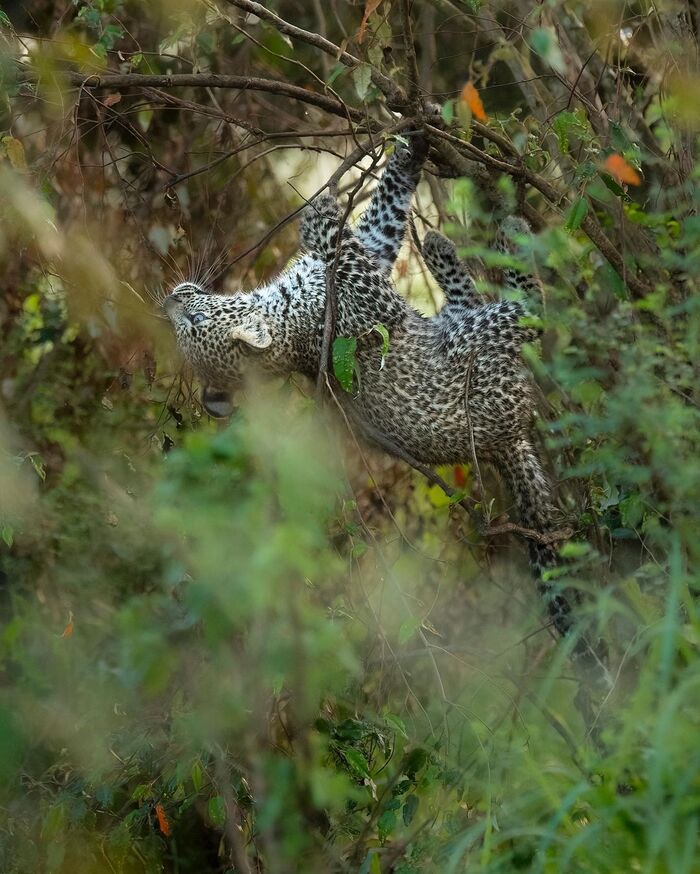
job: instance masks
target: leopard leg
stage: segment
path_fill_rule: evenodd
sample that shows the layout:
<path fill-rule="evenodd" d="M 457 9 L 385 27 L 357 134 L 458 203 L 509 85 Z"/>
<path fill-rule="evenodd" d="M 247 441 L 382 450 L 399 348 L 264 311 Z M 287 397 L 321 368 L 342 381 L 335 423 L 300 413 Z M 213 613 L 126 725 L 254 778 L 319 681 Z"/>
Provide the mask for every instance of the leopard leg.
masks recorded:
<path fill-rule="evenodd" d="M 496 243 L 496 249 L 503 254 L 518 256 L 521 260 L 525 258 L 519 248 L 518 237 L 531 236 L 531 228 L 525 219 L 515 216 L 508 216 L 501 224 L 497 234 Z M 516 265 L 505 267 L 504 272 L 504 279 L 506 288 L 523 294 L 530 299 L 540 297 L 542 293 L 542 286 L 536 275 L 521 269 Z"/>
<path fill-rule="evenodd" d="M 372 253 L 379 262 L 389 270 L 393 267 L 404 238 L 409 218 L 412 201 L 428 150 L 428 142 L 421 133 L 410 137 L 410 147 L 398 143 L 372 195 L 369 205 L 354 228 L 354 232 L 364 248 Z"/>
<path fill-rule="evenodd" d="M 321 195 L 312 201 L 303 211 L 300 226 L 300 243 L 304 249 L 325 262 L 331 261 L 335 258 L 341 219 L 341 209 L 336 199 L 330 195 Z M 348 227 L 343 227 L 343 238 L 349 239 L 352 233 Z"/>
<path fill-rule="evenodd" d="M 482 306 L 484 302 L 477 292 L 476 287 L 467 267 L 458 256 L 454 243 L 437 231 L 431 230 L 425 235 L 422 252 L 425 263 L 438 284 L 445 294 L 448 304 L 458 303 L 471 308 Z"/>

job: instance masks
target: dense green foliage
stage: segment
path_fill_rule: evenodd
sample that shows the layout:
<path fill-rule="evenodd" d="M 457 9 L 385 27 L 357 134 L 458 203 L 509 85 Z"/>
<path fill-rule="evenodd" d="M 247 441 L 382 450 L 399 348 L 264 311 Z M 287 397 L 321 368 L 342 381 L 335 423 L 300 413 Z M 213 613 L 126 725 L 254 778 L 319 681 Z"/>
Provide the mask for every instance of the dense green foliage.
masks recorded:
<path fill-rule="evenodd" d="M 596 627 L 607 643 L 614 682 L 594 725 L 585 725 L 576 706 L 577 680 L 567 658 L 571 644 L 549 634 L 520 542 L 506 535 L 485 541 L 459 506 L 418 474 L 357 444 L 331 404 L 320 410 L 298 379 L 252 386 L 230 425 L 218 426 L 204 416 L 147 289 L 169 283 L 192 246 L 236 258 L 301 202 L 281 180 L 297 173 L 307 196 L 326 179 L 308 178 L 311 162 L 280 167 L 266 142 L 213 167 L 165 193 L 166 166 L 188 173 L 241 146 L 240 131 L 184 106 L 165 108 L 125 89 L 86 97 L 51 76 L 56 70 L 170 72 L 212 66 L 229 53 L 252 76 L 262 71 L 307 86 L 311 65 L 348 101 L 380 113 L 381 96 L 362 65 L 353 74 L 295 41 L 295 51 L 273 27 L 245 23 L 258 42 L 245 42 L 233 15 L 179 5 L 176 22 L 139 3 L 76 0 L 66 16 L 45 0 L 18 40 L 2 15 L 6 98 L 2 134 L 0 249 L 4 277 L 0 323 L 0 863 L 1 872 L 362 872 L 694 872 L 700 870 L 700 620 L 696 600 L 700 584 L 700 302 L 700 199 L 693 162 L 697 117 L 673 107 L 700 82 L 685 78 L 665 113 L 658 81 L 634 82 L 629 105 L 602 134 L 583 106 L 561 106 L 554 120 L 520 117 L 515 62 L 561 70 L 572 49 L 546 16 L 581 11 L 575 3 L 549 3 L 534 25 L 528 50 L 474 43 L 477 75 L 509 87 L 482 91 L 492 128 L 515 145 L 525 165 L 560 187 L 561 209 L 528 182 L 527 205 L 544 219 L 528 248 L 545 282 L 542 343 L 526 353 L 543 395 L 538 431 L 560 480 L 562 521 L 575 529 L 556 581 L 582 591 L 581 624 Z M 420 215 L 443 220 L 467 256 L 485 263 L 481 287 L 490 288 L 505 260 L 490 251 L 494 217 L 522 206 L 523 186 L 499 173 L 491 188 L 482 180 L 436 181 L 419 195 Z M 495 479 L 466 465 L 440 473 L 463 493 L 477 496 L 484 519 L 504 522 L 509 503 Z M 356 52 L 402 82 L 402 68 L 380 47 L 401 29 L 387 2 L 366 17 L 369 36 Z M 293 226 L 261 247 L 225 281 L 247 284 L 278 269 L 296 248 Z M 305 112 L 275 97 L 279 118 L 262 101 L 237 104 L 235 92 L 205 104 L 275 132 Z M 629 14 L 644 36 L 642 56 L 617 60 L 643 67 L 650 44 L 678 62 L 681 50 L 641 2 Z M 427 311 L 433 296 L 412 253 L 401 259 L 402 286 Z M 447 34 L 435 92 L 454 91 L 464 75 Z M 630 271 L 622 277 L 582 230 L 593 216 Z M 602 162 L 617 153 L 646 174 L 641 187 L 619 185 Z M 454 137 L 469 142 L 471 113 L 457 97 L 442 110 Z M 433 4 L 446 21 L 476 22 L 490 4 Z M 356 32 L 363 9 L 345 5 L 324 24 Z M 312 30 L 319 23 L 304 6 L 267 4 Z M 285 147 L 315 146 L 342 158 L 337 138 L 320 134 Z M 45 76 L 36 88 L 20 84 L 13 56 Z M 438 36 L 445 21 L 415 2 L 414 17 Z M 339 126 L 320 112 L 308 125 Z"/>

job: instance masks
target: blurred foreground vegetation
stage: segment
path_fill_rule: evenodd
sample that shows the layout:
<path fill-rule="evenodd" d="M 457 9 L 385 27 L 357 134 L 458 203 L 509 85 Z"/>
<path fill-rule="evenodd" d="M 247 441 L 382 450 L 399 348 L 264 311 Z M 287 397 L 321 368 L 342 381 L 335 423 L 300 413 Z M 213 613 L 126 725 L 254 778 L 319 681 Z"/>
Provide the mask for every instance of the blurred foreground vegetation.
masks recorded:
<path fill-rule="evenodd" d="M 362 872 L 700 872 L 700 622 L 696 599 L 700 581 L 700 389 L 700 225 L 698 196 L 695 20 L 685 4 L 550 2 L 533 14 L 528 4 L 413 2 L 411 9 L 422 92 L 444 104 L 443 122 L 456 140 L 496 154 L 457 95 L 467 77 L 476 80 L 494 131 L 562 195 L 554 204 L 530 180 L 441 179 L 438 150 L 418 199 L 419 229 L 439 223 L 485 266 L 481 286 L 492 289 L 503 261 L 489 252 L 496 217 L 528 206 L 542 220 L 529 247 L 546 285 L 541 349 L 527 353 L 542 393 L 539 432 L 560 482 L 562 522 L 575 528 L 559 577 L 584 595 L 580 616 L 606 639 L 615 683 L 594 726 L 584 726 L 574 703 L 578 684 L 563 644 L 547 628 L 520 542 L 504 536 L 484 543 L 462 510 L 410 469 L 356 444 L 342 422 L 310 400 L 313 389 L 297 379 L 250 387 L 236 417 L 224 427 L 206 419 L 152 297 L 203 258 L 228 260 L 218 288 L 248 287 L 281 268 L 297 247 L 294 222 L 266 235 L 324 183 L 356 144 L 339 131 L 347 121 L 270 94 L 191 88 L 176 94 L 189 108 L 133 85 L 93 92 L 68 81 L 68 72 L 172 73 L 208 70 L 270 76 L 311 88 L 309 67 L 347 103 L 387 127 L 394 122 L 363 67 L 353 73 L 261 21 L 237 16 L 235 6 L 47 1 L 3 6 L 0 256 L 3 268 L 0 327 L 0 863 L 1 872 Z M 296 3 L 264 4 L 302 27 L 331 36 L 405 87 L 401 4 Z M 396 270 L 402 287 L 425 312 L 436 304 L 416 252 L 407 248 Z M 579 18 L 589 40 L 610 39 L 609 55 L 591 54 L 577 81 L 589 103 L 556 90 L 575 78 Z M 483 516 L 505 520 L 510 500 L 487 470 Z M 583 229 L 590 216 L 623 259 L 618 273 Z M 640 174 L 641 186 L 623 184 L 605 169 L 612 153 Z M 475 473 L 466 465 L 440 473 L 464 493 L 476 494 Z M 611 70 L 619 80 L 600 108 Z"/>

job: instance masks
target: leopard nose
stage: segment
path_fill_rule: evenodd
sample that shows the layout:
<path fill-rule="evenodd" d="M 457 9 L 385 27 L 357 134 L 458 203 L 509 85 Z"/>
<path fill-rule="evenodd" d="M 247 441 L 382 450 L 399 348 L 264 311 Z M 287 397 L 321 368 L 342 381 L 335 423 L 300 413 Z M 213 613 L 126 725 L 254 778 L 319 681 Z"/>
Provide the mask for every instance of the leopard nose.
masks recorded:
<path fill-rule="evenodd" d="M 163 306 L 167 314 L 171 318 L 173 318 L 176 312 L 182 308 L 182 301 L 175 294 L 171 294 L 164 299 Z"/>

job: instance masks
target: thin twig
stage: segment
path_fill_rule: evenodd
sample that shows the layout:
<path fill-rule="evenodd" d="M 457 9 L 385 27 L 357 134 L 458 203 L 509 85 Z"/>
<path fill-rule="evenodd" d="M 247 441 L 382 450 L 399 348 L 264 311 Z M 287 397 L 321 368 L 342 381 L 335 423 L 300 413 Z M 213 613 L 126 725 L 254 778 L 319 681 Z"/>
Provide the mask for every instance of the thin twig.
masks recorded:
<path fill-rule="evenodd" d="M 351 69 L 355 68 L 363 64 L 361 60 L 319 34 L 304 30 L 288 22 L 261 4 L 250 0 L 226 0 L 229 4 L 269 22 L 281 33 L 300 40 L 319 49 Z M 401 89 L 390 79 L 370 64 L 372 83 L 385 95 L 391 106 L 405 106 L 406 98 Z"/>

